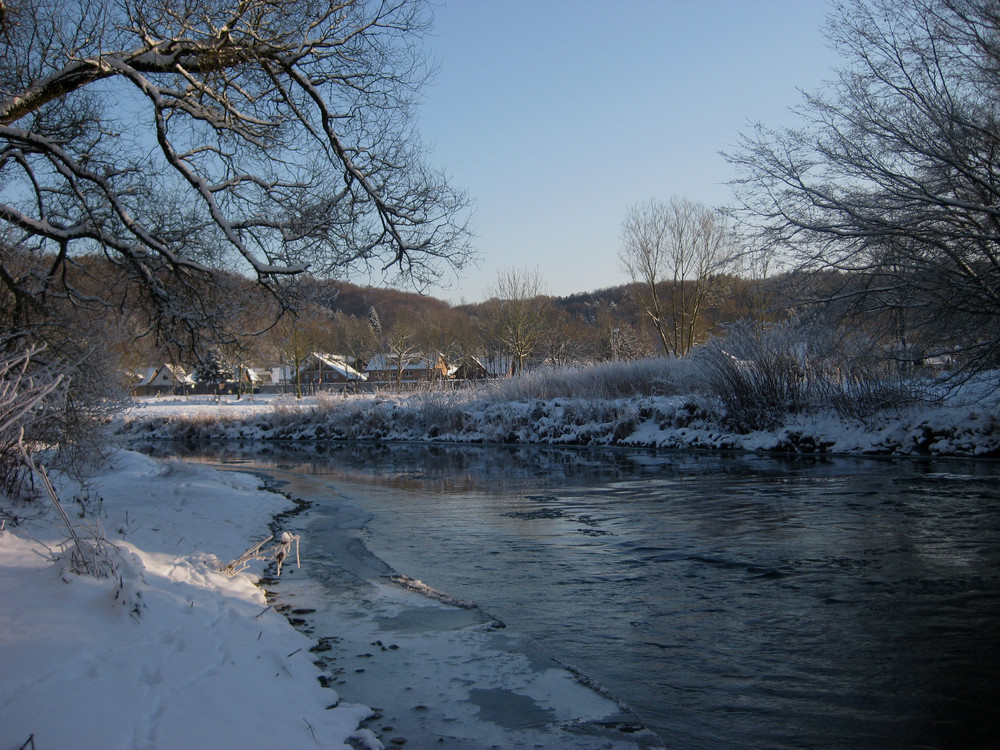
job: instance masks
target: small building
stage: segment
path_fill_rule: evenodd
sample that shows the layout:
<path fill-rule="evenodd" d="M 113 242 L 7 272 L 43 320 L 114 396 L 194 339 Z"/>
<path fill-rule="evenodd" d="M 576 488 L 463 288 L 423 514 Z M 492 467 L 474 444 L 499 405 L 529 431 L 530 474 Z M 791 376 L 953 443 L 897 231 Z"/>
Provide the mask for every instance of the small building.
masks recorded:
<path fill-rule="evenodd" d="M 452 377 L 457 380 L 470 381 L 487 379 L 490 375 L 481 361 L 477 358 L 473 357 L 464 361 L 455 368 Z"/>
<path fill-rule="evenodd" d="M 467 380 L 475 380 L 510 377 L 514 371 L 514 363 L 513 358 L 505 355 L 480 355 L 467 360 L 455 368 L 453 378 Z"/>
<path fill-rule="evenodd" d="M 229 384 L 230 388 L 235 387 L 237 391 L 252 393 L 256 393 L 265 382 L 265 375 L 269 382 L 270 377 L 269 373 L 261 374 L 263 372 L 256 368 L 247 367 L 242 365 L 236 368 L 236 373 L 237 377 Z"/>
<path fill-rule="evenodd" d="M 191 392 L 195 385 L 193 378 L 179 365 L 165 363 L 155 367 L 148 368 L 137 376 L 137 380 L 132 387 L 132 394 L 136 396 L 163 395 L 182 395 Z"/>
<path fill-rule="evenodd" d="M 394 356 L 387 354 L 377 354 L 369 362 L 366 369 L 368 382 L 386 386 L 399 385 L 412 386 L 420 382 L 441 378 L 447 378 L 450 370 L 440 356 L 434 360 L 421 354 L 415 353 L 400 361 Z"/>
<path fill-rule="evenodd" d="M 355 386 L 359 385 L 368 379 L 367 375 L 355 369 L 349 362 L 350 358 L 339 355 L 313 352 L 305 359 L 300 367 L 299 379 L 303 387 L 308 387 L 318 389 L 344 389 L 351 385 Z M 294 369 L 291 374 L 291 381 L 294 382 Z"/>

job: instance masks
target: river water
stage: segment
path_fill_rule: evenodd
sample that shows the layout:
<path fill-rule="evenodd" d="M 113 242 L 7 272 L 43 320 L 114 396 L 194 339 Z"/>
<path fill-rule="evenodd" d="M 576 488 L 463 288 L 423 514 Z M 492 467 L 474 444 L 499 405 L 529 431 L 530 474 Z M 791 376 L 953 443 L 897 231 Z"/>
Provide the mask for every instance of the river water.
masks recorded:
<path fill-rule="evenodd" d="M 338 445 L 316 448 L 308 455 L 253 448 L 254 459 L 228 459 L 282 477 L 309 477 L 312 485 L 287 485 L 313 503 L 302 531 L 315 554 L 323 534 L 350 533 L 356 560 L 369 556 L 384 566 L 477 606 L 618 698 L 669 748 L 981 748 L 1000 747 L 1000 465 L 989 462 L 850 459 L 811 459 L 545 448 Z M 342 523 L 345 502 L 359 511 L 364 525 Z"/>

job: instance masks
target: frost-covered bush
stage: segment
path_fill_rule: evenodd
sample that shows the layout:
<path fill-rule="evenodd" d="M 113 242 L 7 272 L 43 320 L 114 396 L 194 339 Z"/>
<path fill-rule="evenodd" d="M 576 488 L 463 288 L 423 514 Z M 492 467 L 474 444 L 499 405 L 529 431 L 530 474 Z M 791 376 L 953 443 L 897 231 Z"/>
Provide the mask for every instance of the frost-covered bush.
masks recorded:
<path fill-rule="evenodd" d="M 407 401 L 407 408 L 404 413 L 409 417 L 409 427 L 416 434 L 426 435 L 432 438 L 442 434 L 457 434 L 462 432 L 466 425 L 466 411 L 472 394 L 463 391 L 442 389 L 428 389 L 414 394 Z"/>
<path fill-rule="evenodd" d="M 0 354 L 0 500 L 5 495 L 12 497 L 18 495 L 26 470 L 21 451 L 26 448 L 30 453 L 33 428 L 44 423 L 52 409 L 51 404 L 62 402 L 65 389 L 62 376 L 50 370 L 31 371 L 32 358 L 40 352 L 40 347 Z"/>
<path fill-rule="evenodd" d="M 841 416 L 868 423 L 887 412 L 909 406 L 921 397 L 916 381 L 901 379 L 895 364 L 883 354 L 882 349 L 864 337 L 847 335 L 834 328 L 803 327 L 789 324 L 762 331 L 750 325 L 732 325 L 724 337 L 713 340 L 696 352 L 693 358 L 701 369 L 708 393 L 717 397 L 725 405 L 727 425 L 740 433 L 771 429 L 785 421 L 789 415 L 828 410 Z"/>
<path fill-rule="evenodd" d="M 708 391 L 720 399 L 726 409 L 726 420 L 734 430 L 743 433 L 774 428 L 789 414 L 803 411 L 809 403 L 810 381 L 807 375 L 806 345 L 785 326 L 771 332 L 759 333 L 753 326 L 734 326 L 724 338 L 716 339 L 697 350 L 693 356 L 700 369 Z"/>
<path fill-rule="evenodd" d="M 116 571 L 115 548 L 107 542 L 99 520 L 86 525 L 73 521 L 65 510 L 44 466 L 36 463 L 34 454 L 40 450 L 63 446 L 60 429 L 65 433 L 67 440 L 73 439 L 72 420 L 81 419 L 80 411 L 68 402 L 65 368 L 52 366 L 32 367 L 33 361 L 44 349 L 40 346 L 0 354 L 0 519 L 18 521 L 20 517 L 9 509 L 16 503 L 35 500 L 33 489 L 44 492 L 67 532 L 63 552 L 73 572 L 105 577 L 114 576 Z M 48 456 L 58 457 L 58 451 L 44 450 Z"/>
<path fill-rule="evenodd" d="M 881 415 L 902 409 L 922 400 L 924 395 L 918 382 L 913 380 L 904 380 L 895 375 L 888 364 L 862 361 L 847 362 L 837 370 L 835 377 L 828 372 L 824 378 L 817 383 L 817 393 L 821 403 L 829 406 L 840 416 L 870 424 Z"/>

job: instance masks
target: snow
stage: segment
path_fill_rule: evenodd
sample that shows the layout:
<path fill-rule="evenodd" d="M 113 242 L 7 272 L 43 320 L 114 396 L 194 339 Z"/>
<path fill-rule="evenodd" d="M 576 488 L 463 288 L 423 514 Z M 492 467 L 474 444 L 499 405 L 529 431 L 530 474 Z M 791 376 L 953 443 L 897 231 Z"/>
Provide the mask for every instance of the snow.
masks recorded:
<path fill-rule="evenodd" d="M 218 572 L 220 565 L 240 555 L 251 542 L 267 536 L 269 519 L 292 504 L 279 495 L 258 489 L 257 479 L 174 462 L 160 463 L 133 453 L 117 453 L 111 467 L 94 481 L 88 512 L 97 513 L 98 496 L 108 537 L 114 540 L 119 576 L 114 581 L 70 574 L 62 560 L 53 559 L 65 534 L 28 506 L 22 512 L 36 517 L 0 531 L 0 747 L 19 748 L 33 736 L 35 748 L 184 748 L 345 747 L 353 734 L 373 748 L 382 746 L 368 730 L 357 731 L 371 709 L 342 700 L 331 690 L 320 686 L 309 649 L 314 643 L 291 627 L 286 619 L 269 606 L 251 573 L 229 578 Z M 71 498 L 75 487 L 64 481 L 60 495 Z M 81 505 L 67 503 L 72 515 Z"/>

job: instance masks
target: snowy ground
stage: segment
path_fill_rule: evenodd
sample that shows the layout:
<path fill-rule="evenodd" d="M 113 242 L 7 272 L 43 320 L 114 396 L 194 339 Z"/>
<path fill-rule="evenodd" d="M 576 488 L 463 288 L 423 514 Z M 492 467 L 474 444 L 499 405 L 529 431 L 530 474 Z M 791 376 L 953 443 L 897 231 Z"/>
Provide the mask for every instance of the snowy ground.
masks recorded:
<path fill-rule="evenodd" d="M 95 481 L 83 520 L 70 485 L 61 492 L 71 515 L 82 523 L 100 518 L 115 545 L 119 579 L 95 579 L 69 573 L 59 554 L 65 536 L 49 515 L 39 518 L 37 509 L 22 506 L 20 523 L 7 522 L 0 543 L 0 749 L 16 750 L 33 738 L 33 749 L 344 747 L 351 736 L 371 747 L 382 747 L 369 731 L 355 732 L 371 710 L 339 700 L 335 691 L 321 687 L 309 648 L 314 644 L 268 605 L 250 573 L 230 578 L 218 572 L 221 563 L 238 557 L 252 541 L 266 538 L 271 517 L 293 505 L 281 496 L 259 490 L 256 479 L 173 462 L 160 463 L 133 453 L 120 453 L 109 470 Z"/>

